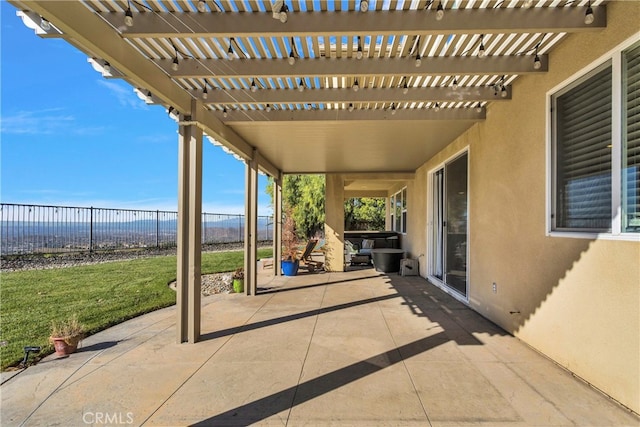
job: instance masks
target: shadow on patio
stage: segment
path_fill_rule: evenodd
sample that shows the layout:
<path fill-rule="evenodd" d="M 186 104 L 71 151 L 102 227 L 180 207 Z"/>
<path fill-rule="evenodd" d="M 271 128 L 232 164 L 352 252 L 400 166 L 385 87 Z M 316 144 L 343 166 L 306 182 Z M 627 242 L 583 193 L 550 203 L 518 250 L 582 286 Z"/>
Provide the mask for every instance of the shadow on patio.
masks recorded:
<path fill-rule="evenodd" d="M 136 425 L 327 425 L 458 425 L 483 423 L 493 425 L 638 425 L 638 419 L 466 307 L 418 277 L 385 276 L 367 269 L 345 273 L 325 273 L 286 278 L 261 277 L 262 293 L 256 297 L 237 295 L 218 295 L 204 299 L 201 342 L 195 345 L 175 345 L 175 308 L 165 309 L 133 320 L 86 339 L 85 350 L 63 360 L 46 359 L 2 386 L 2 424 L 48 425 L 117 424 L 114 420 Z"/>

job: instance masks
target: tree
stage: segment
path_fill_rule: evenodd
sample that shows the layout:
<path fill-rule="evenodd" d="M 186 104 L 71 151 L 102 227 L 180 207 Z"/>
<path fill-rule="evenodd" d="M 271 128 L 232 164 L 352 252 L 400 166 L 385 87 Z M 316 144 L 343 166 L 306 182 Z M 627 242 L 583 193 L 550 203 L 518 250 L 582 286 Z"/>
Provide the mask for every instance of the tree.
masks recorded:
<path fill-rule="evenodd" d="M 285 175 L 283 185 L 283 212 L 291 212 L 298 237 L 306 239 L 318 236 L 324 232 L 325 212 L 325 175 Z M 385 210 L 386 198 L 356 198 L 345 201 L 345 230 L 385 230 Z M 274 183 L 270 176 L 266 189 L 271 199 L 272 207 L 274 204 L 273 193 Z"/>
<path fill-rule="evenodd" d="M 283 212 L 290 212 L 293 218 L 298 236 L 302 238 L 310 238 L 322 233 L 324 228 L 325 214 L 325 179 L 324 175 L 285 175 L 283 185 Z M 270 177 L 265 191 L 270 195 L 272 207 L 274 203 L 273 194 L 274 182 Z"/>
<path fill-rule="evenodd" d="M 386 205 L 386 198 L 353 198 L 345 201 L 345 230 L 385 230 Z"/>

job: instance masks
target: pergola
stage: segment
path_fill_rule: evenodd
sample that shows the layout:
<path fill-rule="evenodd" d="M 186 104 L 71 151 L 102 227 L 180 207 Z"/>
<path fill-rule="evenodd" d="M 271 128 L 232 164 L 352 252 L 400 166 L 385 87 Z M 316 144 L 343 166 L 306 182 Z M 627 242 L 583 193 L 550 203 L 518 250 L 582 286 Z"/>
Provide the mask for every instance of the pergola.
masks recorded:
<path fill-rule="evenodd" d="M 63 38 L 83 52 L 104 77 L 127 80 L 145 102 L 164 106 L 179 124 L 178 342 L 196 342 L 200 335 L 200 235 L 203 133 L 246 162 L 246 199 L 245 264 L 247 293 L 256 293 L 256 261 L 257 175 L 260 170 L 274 178 L 276 191 L 274 243 L 275 269 L 279 272 L 280 247 L 281 187 L 283 173 L 341 174 L 349 178 L 340 184 L 328 180 L 327 191 L 342 192 L 345 197 L 369 196 L 386 197 L 390 188 L 400 181 L 411 180 L 416 169 L 478 121 L 484 120 L 492 102 L 510 102 L 512 82 L 523 74 L 548 72 L 550 66 L 547 53 L 570 32 L 597 31 L 606 26 L 606 11 L 602 0 L 455 0 L 371 1 L 165 0 L 119 0 L 39 1 L 9 0 L 40 37 Z"/>

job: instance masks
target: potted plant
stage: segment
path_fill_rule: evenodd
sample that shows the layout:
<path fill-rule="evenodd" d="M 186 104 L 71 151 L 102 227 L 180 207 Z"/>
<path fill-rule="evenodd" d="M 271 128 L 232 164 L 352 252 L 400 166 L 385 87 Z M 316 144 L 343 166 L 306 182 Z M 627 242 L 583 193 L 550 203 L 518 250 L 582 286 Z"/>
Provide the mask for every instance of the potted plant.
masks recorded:
<path fill-rule="evenodd" d="M 53 321 L 52 324 L 50 340 L 54 345 L 55 351 L 57 355 L 62 356 L 70 354 L 76 351 L 78 344 L 84 336 L 84 327 L 78 320 L 75 314 L 67 319 L 59 321 Z"/>
<path fill-rule="evenodd" d="M 236 269 L 232 275 L 233 283 L 233 288 L 234 292 L 239 293 L 245 292 L 244 291 L 244 271 L 243 267 L 240 267 Z"/>
<path fill-rule="evenodd" d="M 285 276 L 293 276 L 297 275 L 299 266 L 298 251 L 298 239 L 295 230 L 295 224 L 291 210 L 287 210 L 282 230 L 283 255 L 282 260 L 282 271 Z"/>

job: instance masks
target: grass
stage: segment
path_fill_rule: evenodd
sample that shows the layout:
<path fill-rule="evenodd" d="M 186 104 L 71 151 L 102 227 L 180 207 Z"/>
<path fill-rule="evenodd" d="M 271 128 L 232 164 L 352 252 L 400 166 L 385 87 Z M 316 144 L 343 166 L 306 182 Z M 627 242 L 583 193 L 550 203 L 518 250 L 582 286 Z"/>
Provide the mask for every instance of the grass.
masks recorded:
<path fill-rule="evenodd" d="M 85 333 L 89 335 L 145 313 L 175 304 L 176 295 L 167 285 L 176 278 L 176 256 L 161 256 L 149 258 L 56 269 L 7 272 L 1 273 L 0 341 L 6 341 L 6 346 L 0 346 L 1 370 L 14 366 L 22 360 L 24 346 L 42 346 L 40 357 L 51 353 L 54 349 L 49 340 L 52 322 L 67 319 L 75 315 L 85 327 Z M 243 265 L 244 251 L 202 253 L 202 274 L 232 271 Z M 259 249 L 258 258 L 271 257 L 271 249 Z"/>

